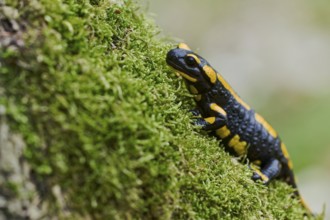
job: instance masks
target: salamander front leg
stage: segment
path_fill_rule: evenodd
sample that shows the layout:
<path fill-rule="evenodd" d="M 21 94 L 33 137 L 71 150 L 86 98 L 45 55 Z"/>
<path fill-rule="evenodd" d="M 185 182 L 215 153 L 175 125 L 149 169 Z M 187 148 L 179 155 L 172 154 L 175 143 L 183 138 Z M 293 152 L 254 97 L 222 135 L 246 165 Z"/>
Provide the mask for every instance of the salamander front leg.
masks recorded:
<path fill-rule="evenodd" d="M 275 178 L 280 174 L 281 168 L 282 167 L 280 162 L 276 159 L 273 159 L 271 160 L 263 166 L 262 166 L 261 170 L 252 165 L 251 166 L 252 170 L 253 168 L 254 173 L 252 177 L 253 180 L 255 181 L 260 180 L 265 184 L 267 185 L 271 180 Z"/>
<path fill-rule="evenodd" d="M 189 112 L 194 116 L 200 116 L 201 114 L 200 110 L 197 108 L 193 109 L 192 108 Z"/>
<path fill-rule="evenodd" d="M 209 131 L 211 130 L 215 130 L 225 125 L 226 123 L 226 118 L 218 117 L 210 117 L 206 118 L 199 118 L 195 121 L 195 125 L 200 126 L 201 126 L 203 130 Z"/>

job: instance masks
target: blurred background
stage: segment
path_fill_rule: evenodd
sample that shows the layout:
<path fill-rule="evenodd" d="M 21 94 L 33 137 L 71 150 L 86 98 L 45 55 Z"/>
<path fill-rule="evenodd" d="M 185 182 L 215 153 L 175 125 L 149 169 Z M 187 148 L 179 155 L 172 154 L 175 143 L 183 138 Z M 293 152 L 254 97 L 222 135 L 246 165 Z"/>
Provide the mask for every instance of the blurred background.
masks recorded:
<path fill-rule="evenodd" d="M 184 41 L 193 49 L 209 61 L 227 80 L 243 99 L 266 118 L 280 134 L 287 146 L 292 159 L 300 190 L 313 211 L 320 212 L 326 203 L 326 219 L 330 219 L 330 144 L 329 140 L 330 114 L 330 1 L 322 0 L 263 1 L 259 0 L 242 1 L 234 0 L 230 1 L 220 0 L 169 0 L 165 1 L 155 0 L 144 0 L 144 7 L 154 19 L 165 35 L 176 38 L 178 42 Z"/>

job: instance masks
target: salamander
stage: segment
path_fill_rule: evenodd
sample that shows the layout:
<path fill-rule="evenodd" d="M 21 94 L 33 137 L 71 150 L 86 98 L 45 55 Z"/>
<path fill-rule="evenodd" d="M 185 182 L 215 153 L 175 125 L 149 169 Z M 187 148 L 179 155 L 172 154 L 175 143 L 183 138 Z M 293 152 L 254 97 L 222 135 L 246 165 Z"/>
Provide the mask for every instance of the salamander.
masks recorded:
<path fill-rule="evenodd" d="M 308 207 L 299 194 L 293 171 L 293 166 L 286 147 L 275 130 L 262 116 L 257 113 L 247 104 L 242 100 L 222 76 L 203 58 L 194 52 L 185 43 L 180 43 L 176 48 L 171 50 L 167 53 L 166 60 L 167 64 L 175 70 L 183 78 L 187 88 L 193 96 L 196 103 L 196 108 L 191 111 L 194 116 L 198 116 L 195 124 L 200 126 L 205 130 L 209 132 L 221 141 L 227 151 L 237 157 L 243 158 L 248 162 L 249 166 L 253 171 L 252 180 L 259 181 L 266 185 L 271 181 L 275 179 L 281 179 L 290 185 L 295 189 L 295 196 L 300 199 L 303 206 L 310 212 Z"/>

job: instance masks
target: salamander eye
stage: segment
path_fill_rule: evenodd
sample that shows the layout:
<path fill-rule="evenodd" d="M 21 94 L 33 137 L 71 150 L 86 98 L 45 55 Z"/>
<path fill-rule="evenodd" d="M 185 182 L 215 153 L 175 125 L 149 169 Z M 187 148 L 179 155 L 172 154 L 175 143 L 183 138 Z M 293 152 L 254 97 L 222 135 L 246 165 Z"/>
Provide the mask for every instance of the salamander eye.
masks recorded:
<path fill-rule="evenodd" d="M 196 67 L 197 65 L 197 63 L 195 59 L 191 56 L 186 56 L 185 59 L 186 64 L 191 67 Z"/>

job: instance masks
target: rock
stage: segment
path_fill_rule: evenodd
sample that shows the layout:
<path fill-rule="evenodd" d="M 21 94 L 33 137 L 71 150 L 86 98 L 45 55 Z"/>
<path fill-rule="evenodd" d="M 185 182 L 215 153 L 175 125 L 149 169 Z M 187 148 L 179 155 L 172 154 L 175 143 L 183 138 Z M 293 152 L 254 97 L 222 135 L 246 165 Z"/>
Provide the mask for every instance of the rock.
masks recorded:
<path fill-rule="evenodd" d="M 40 202 L 38 198 L 38 193 L 31 177 L 31 174 L 28 162 L 23 157 L 23 153 L 25 145 L 20 135 L 12 134 L 6 121 L 5 114 L 6 111 L 4 106 L 0 106 L 0 219 L 38 219 L 46 212 L 39 207 Z"/>

